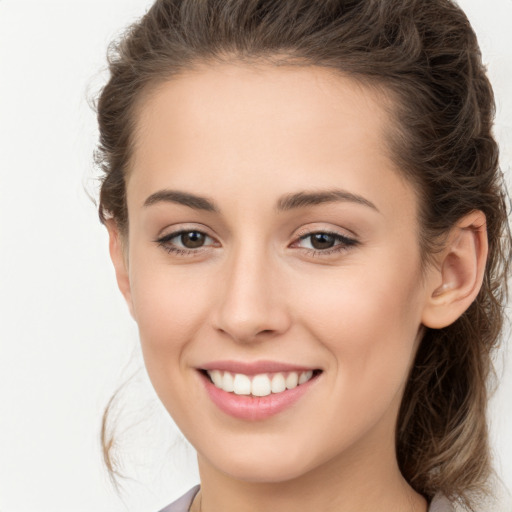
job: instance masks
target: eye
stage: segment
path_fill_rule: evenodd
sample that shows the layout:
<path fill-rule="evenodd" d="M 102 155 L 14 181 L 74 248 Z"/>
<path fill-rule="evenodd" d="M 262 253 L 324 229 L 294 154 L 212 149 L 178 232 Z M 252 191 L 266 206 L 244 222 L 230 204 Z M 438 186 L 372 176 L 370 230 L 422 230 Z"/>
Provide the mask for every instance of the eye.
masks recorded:
<path fill-rule="evenodd" d="M 169 253 L 175 253 L 183 255 L 198 253 L 202 249 L 212 245 L 213 239 L 203 232 L 196 230 L 180 230 L 163 236 L 157 239 L 156 242 Z"/>
<path fill-rule="evenodd" d="M 300 235 L 299 241 L 297 242 L 298 246 L 304 248 L 309 252 L 316 255 L 320 254 L 322 255 L 335 253 L 347 250 L 351 247 L 356 245 L 360 242 L 352 238 L 333 232 L 311 232 L 306 234 Z"/>

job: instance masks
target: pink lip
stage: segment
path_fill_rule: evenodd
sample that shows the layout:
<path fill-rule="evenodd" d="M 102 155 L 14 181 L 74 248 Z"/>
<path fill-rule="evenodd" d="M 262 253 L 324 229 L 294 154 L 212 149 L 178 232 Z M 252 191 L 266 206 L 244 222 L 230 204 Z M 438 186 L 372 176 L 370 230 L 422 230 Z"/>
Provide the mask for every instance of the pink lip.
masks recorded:
<path fill-rule="evenodd" d="M 216 387 L 205 374 L 199 372 L 202 381 L 211 400 L 220 410 L 229 415 L 236 418 L 251 421 L 263 420 L 275 415 L 289 408 L 299 400 L 317 382 L 319 375 L 315 376 L 307 382 L 292 389 L 262 397 L 256 397 L 245 395 L 238 395 L 224 391 Z"/>
<path fill-rule="evenodd" d="M 315 368 L 296 365 L 274 361 L 266 361 L 266 360 L 251 362 L 247 362 L 228 360 L 224 360 L 222 361 L 214 361 L 201 366 L 200 369 L 207 370 L 216 370 L 227 371 L 233 373 L 241 373 L 247 375 L 255 375 L 265 373 L 285 372 L 296 371 L 298 372 L 303 371 L 314 370 Z"/>

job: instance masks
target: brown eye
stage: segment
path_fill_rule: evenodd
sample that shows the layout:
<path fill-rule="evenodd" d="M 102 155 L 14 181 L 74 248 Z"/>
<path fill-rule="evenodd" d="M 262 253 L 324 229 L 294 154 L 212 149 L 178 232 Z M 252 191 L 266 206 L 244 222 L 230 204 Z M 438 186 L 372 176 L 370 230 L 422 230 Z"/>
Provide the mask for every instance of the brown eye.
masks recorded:
<path fill-rule="evenodd" d="M 347 250 L 352 246 L 356 246 L 360 243 L 355 239 L 349 238 L 338 233 L 330 232 L 311 232 L 301 236 L 299 240 L 299 246 L 317 255 L 329 255 L 335 253 L 340 253 Z"/>
<path fill-rule="evenodd" d="M 311 244 L 314 249 L 320 250 L 324 249 L 328 249 L 334 246 L 335 242 L 335 237 L 329 234 L 325 233 L 316 233 L 311 235 Z"/>
<path fill-rule="evenodd" d="M 214 240 L 206 234 L 200 231 L 194 230 L 181 230 L 166 235 L 154 241 L 167 252 L 182 256 L 186 254 L 197 254 L 202 250 L 214 245 L 212 244 Z"/>
<path fill-rule="evenodd" d="M 181 242 L 184 247 L 188 249 L 192 249 L 201 247 L 205 242 L 205 234 L 197 231 L 188 231 L 190 232 L 185 232 L 180 235 Z"/>

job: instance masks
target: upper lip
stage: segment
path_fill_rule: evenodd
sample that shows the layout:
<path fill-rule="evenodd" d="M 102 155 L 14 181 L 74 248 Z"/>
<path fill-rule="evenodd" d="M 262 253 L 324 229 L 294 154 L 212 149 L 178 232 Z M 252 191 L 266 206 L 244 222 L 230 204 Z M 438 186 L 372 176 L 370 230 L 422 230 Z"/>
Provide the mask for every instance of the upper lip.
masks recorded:
<path fill-rule="evenodd" d="M 233 373 L 238 373 L 248 375 L 255 375 L 265 373 L 287 372 L 296 371 L 296 372 L 313 370 L 318 369 L 312 367 L 275 361 L 265 360 L 251 362 L 247 362 L 230 360 L 222 360 L 220 361 L 213 361 L 200 366 L 199 369 L 206 370 L 214 370 L 227 371 Z"/>

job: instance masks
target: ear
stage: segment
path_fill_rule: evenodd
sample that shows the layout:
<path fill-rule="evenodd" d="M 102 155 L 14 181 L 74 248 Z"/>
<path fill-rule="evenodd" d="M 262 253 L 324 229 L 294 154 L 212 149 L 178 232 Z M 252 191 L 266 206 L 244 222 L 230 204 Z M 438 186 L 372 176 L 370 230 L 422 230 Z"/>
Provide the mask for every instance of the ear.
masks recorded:
<path fill-rule="evenodd" d="M 105 222 L 109 236 L 109 250 L 111 259 L 115 269 L 116 278 L 119 289 L 126 301 L 133 318 L 133 308 L 131 296 L 130 284 L 128 268 L 128 260 L 126 250 L 122 236 L 114 219 L 109 219 Z"/>
<path fill-rule="evenodd" d="M 488 249 L 486 222 L 485 214 L 480 211 L 474 211 L 462 218 L 449 232 L 445 246 L 438 259 L 438 265 L 430 270 L 427 279 L 428 294 L 421 322 L 427 327 L 437 329 L 445 327 L 456 321 L 467 309 L 475 299 L 482 285 L 486 264 Z"/>

